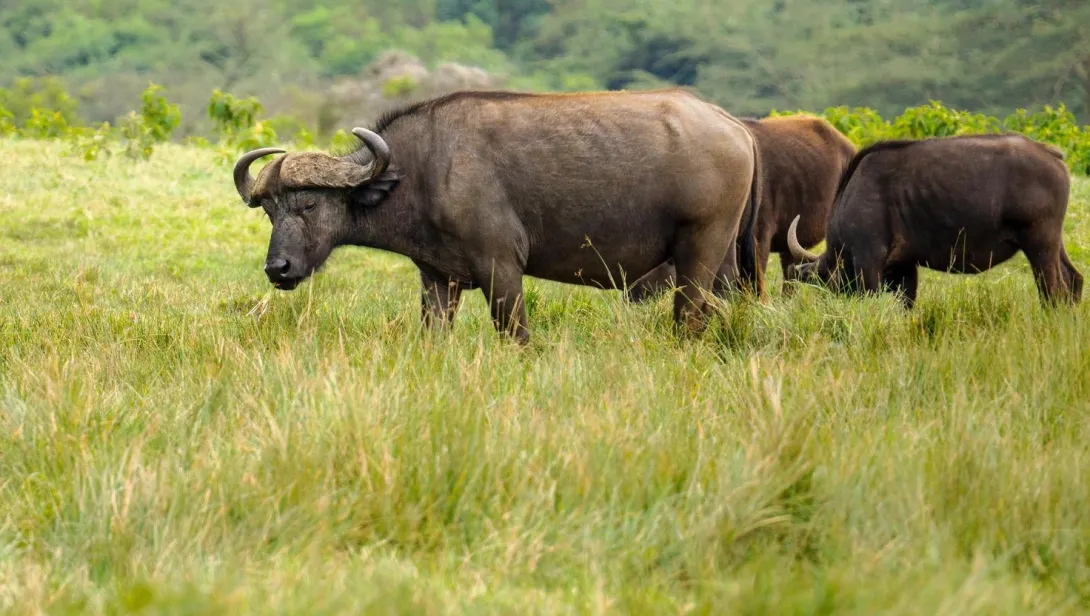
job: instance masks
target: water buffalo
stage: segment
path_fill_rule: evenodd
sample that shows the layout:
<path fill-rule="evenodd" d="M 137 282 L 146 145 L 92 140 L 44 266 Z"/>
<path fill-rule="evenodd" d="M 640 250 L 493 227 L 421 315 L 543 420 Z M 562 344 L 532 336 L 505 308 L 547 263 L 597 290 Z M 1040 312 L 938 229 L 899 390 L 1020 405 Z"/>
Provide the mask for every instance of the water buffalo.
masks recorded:
<path fill-rule="evenodd" d="M 270 282 L 290 291 L 322 265 L 333 249 L 343 245 L 368 246 L 408 256 L 419 269 L 422 283 L 422 315 L 426 324 L 448 323 L 455 314 L 463 288 L 480 288 L 487 298 L 495 327 L 525 343 L 529 335 L 523 298 L 523 275 L 576 284 L 615 288 L 624 277 L 636 278 L 668 258 L 675 259 L 683 283 L 674 301 L 674 321 L 695 331 L 703 327 L 707 308 L 704 293 L 717 277 L 733 274 L 737 228 L 749 200 L 756 212 L 760 177 L 757 144 L 744 124 L 723 110 L 683 90 L 544 95 L 509 92 L 460 92 L 410 105 L 383 116 L 373 130 L 353 129 L 364 146 L 350 154 L 293 153 L 275 158 L 254 180 L 248 169 L 255 160 L 284 150 L 265 148 L 244 154 L 235 164 L 234 179 L 239 194 L 250 207 L 262 207 L 273 225 L 265 269 Z"/>
<path fill-rule="evenodd" d="M 799 265 L 799 277 L 832 286 L 836 290 L 850 292 L 890 291 L 899 294 L 906 308 L 912 308 L 917 294 L 917 267 L 971 274 L 985 271 L 1011 258 L 1019 249 L 1028 257 L 1042 300 L 1048 305 L 1060 300 L 1076 304 L 1081 298 L 1083 278 L 1070 261 L 1062 241 L 1062 230 L 1069 197 L 1070 179 L 1061 150 L 1017 135 L 989 135 L 882 142 L 863 149 L 851 161 L 839 184 L 837 200 L 827 225 L 827 250 L 820 256 L 809 252 L 796 240 L 797 217 L 788 232 L 789 247 Z"/>
<path fill-rule="evenodd" d="M 806 116 L 780 116 L 760 120 L 743 119 L 758 142 L 762 164 L 763 190 L 755 232 L 755 268 L 746 267 L 749 259 L 740 258 L 741 274 L 751 287 L 760 291 L 763 287 L 764 273 L 770 252 L 778 252 L 785 282 L 794 278 L 796 260 L 787 246 L 787 230 L 793 218 L 800 215 L 799 242 L 809 249 L 824 240 L 826 222 L 835 197 L 840 176 L 856 152 L 854 145 L 828 122 L 821 118 Z M 657 267 L 634 283 L 628 291 L 629 300 L 639 302 L 660 293 L 674 284 L 675 269 L 671 261 Z M 784 285 L 784 293 L 789 293 L 792 285 Z"/>

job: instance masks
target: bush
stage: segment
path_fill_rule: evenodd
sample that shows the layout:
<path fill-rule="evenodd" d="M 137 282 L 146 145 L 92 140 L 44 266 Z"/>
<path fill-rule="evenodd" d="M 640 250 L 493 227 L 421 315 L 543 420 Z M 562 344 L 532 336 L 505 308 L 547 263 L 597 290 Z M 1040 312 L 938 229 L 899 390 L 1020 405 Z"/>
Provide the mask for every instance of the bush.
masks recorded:
<path fill-rule="evenodd" d="M 34 139 L 58 139 L 68 136 L 70 128 L 63 112 L 47 109 L 32 108 L 30 112 L 30 117 L 19 132 L 24 137 Z"/>
<path fill-rule="evenodd" d="M 181 114 L 178 106 L 169 103 L 163 95 L 163 87 L 150 82 L 148 88 L 142 93 L 141 120 L 151 140 L 155 143 L 160 143 L 168 140 L 181 121 Z"/>
<path fill-rule="evenodd" d="M 858 147 L 862 147 L 876 141 L 892 138 L 893 131 L 891 125 L 872 109 L 863 107 L 849 108 L 844 106 L 827 109 L 824 114 L 825 119 L 842 133 Z"/>
<path fill-rule="evenodd" d="M 998 119 L 980 114 L 975 114 L 964 111 L 949 109 L 943 106 L 941 102 L 932 101 L 927 105 L 907 108 L 903 114 L 895 119 L 892 124 L 892 134 L 898 138 L 920 139 L 934 137 L 946 137 L 971 134 L 992 134 L 1001 132 L 1002 126 Z"/>
<path fill-rule="evenodd" d="M 402 97 L 411 95 L 419 87 L 416 81 L 411 75 L 397 75 L 387 80 L 382 87 L 382 93 L 383 97 L 390 99 Z"/>
<path fill-rule="evenodd" d="M 0 107 L 0 138 L 8 137 L 16 133 L 17 128 L 14 122 L 14 115 L 9 111 L 6 108 Z"/>
<path fill-rule="evenodd" d="M 276 131 L 270 122 L 256 120 L 263 111 L 263 107 L 256 98 L 240 99 L 216 89 L 212 95 L 207 110 L 208 115 L 215 125 L 215 129 L 220 141 L 220 158 L 228 160 L 239 152 L 273 145 L 278 139 Z"/>
<path fill-rule="evenodd" d="M 1033 139 L 1055 145 L 1065 151 L 1067 163 L 1075 173 L 1090 175 L 1090 125 L 1080 128 L 1073 114 L 1062 104 L 1055 108 L 1047 105 L 1039 112 L 1032 114 L 1021 108 L 1004 120 L 1003 124 L 1007 129 L 1021 133 Z"/>
<path fill-rule="evenodd" d="M 312 147 L 315 142 L 314 134 L 309 130 L 303 122 L 293 116 L 281 115 L 269 119 L 267 122 L 268 126 L 284 141 L 289 141 L 294 144 L 297 149 L 306 149 Z"/>
<path fill-rule="evenodd" d="M 251 127 L 255 122 L 257 116 L 263 111 L 263 107 L 256 98 L 239 99 L 216 88 L 212 95 L 207 108 L 208 117 L 214 122 L 216 133 L 226 139 Z"/>
<path fill-rule="evenodd" d="M 331 137 L 330 150 L 337 152 L 347 152 L 352 151 L 358 147 L 359 141 L 355 136 L 339 128 Z"/>
<path fill-rule="evenodd" d="M 0 138 L 13 136 L 36 139 L 69 139 L 75 152 L 90 161 L 109 154 L 109 144 L 120 135 L 127 155 L 134 158 L 147 159 L 156 144 L 167 141 L 181 122 L 180 109 L 166 100 L 161 86 L 150 83 L 143 93 L 140 113 L 132 112 L 122 120 L 115 131 L 107 123 L 95 128 L 81 128 L 75 115 L 75 103 L 57 79 L 21 79 L 10 90 L 0 89 Z M 890 122 L 868 107 L 830 107 L 820 114 L 859 148 L 884 140 L 903 138 L 918 139 L 964 135 L 1015 132 L 1062 149 L 1072 173 L 1090 176 L 1090 126 L 1080 126 L 1076 118 L 1064 105 L 1046 106 L 1036 113 L 1021 109 L 1003 119 L 946 107 L 939 101 L 908 108 Z M 221 159 L 229 160 L 242 151 L 274 145 L 281 135 L 303 149 L 314 146 L 314 135 L 302 122 L 290 116 L 280 116 L 266 120 L 259 119 L 265 109 L 255 97 L 240 99 L 216 89 L 209 100 L 207 115 L 213 122 Z M 417 90 L 417 83 L 410 77 L 396 77 L 384 83 L 383 94 L 388 97 L 400 97 Z M 356 139 L 342 129 L 332 136 L 332 149 L 348 150 L 356 146 Z M 564 81 L 562 89 L 582 89 L 593 85 L 591 81 L 572 77 Z M 802 111 L 783 112 L 772 110 L 771 116 L 806 114 Z M 189 142 L 205 146 L 210 145 L 206 139 L 198 138 Z M 319 116 L 319 127 L 325 124 L 325 117 Z"/>
<path fill-rule="evenodd" d="M 11 114 L 11 121 L 17 126 L 25 126 L 35 120 L 33 111 L 38 110 L 40 115 L 46 111 L 55 116 L 59 116 L 65 126 L 81 124 L 76 113 L 77 101 L 69 95 L 61 79 L 53 77 L 35 79 L 29 78 L 18 79 L 9 90 L 0 88 L 0 107 Z"/>
<path fill-rule="evenodd" d="M 98 128 L 84 127 L 77 127 L 71 128 L 68 135 L 70 142 L 70 153 L 77 155 L 89 162 L 112 155 L 110 147 L 116 136 L 112 128 L 108 122 L 104 122 Z"/>
<path fill-rule="evenodd" d="M 874 110 L 866 107 L 834 107 L 826 109 L 821 115 L 858 147 L 864 147 L 879 141 L 894 139 L 919 139 L 979 134 L 996 134 L 1004 132 L 1015 132 L 1037 141 L 1056 146 L 1065 151 L 1066 161 L 1073 173 L 1090 176 L 1090 126 L 1079 126 L 1075 116 L 1062 105 L 1058 107 L 1045 106 L 1041 111 L 1034 113 L 1021 109 L 1001 120 L 991 116 L 948 108 L 938 101 L 932 101 L 926 105 L 908 108 L 891 122 L 884 119 Z M 771 116 L 794 115 L 806 112 L 781 112 L 773 110 Z"/>
<path fill-rule="evenodd" d="M 168 140 L 176 127 L 180 124 L 181 116 L 178 106 L 169 103 L 162 94 L 163 87 L 151 82 L 142 95 L 141 113 L 130 112 L 120 125 L 125 154 L 134 159 L 149 159 L 155 146 Z"/>

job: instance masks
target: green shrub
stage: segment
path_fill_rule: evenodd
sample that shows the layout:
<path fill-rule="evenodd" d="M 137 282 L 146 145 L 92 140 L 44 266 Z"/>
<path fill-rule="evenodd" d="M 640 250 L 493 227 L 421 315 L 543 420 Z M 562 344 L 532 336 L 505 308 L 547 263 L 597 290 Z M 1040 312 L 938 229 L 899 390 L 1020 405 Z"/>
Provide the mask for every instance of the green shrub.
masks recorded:
<path fill-rule="evenodd" d="M 208 115 L 215 125 L 215 130 L 220 142 L 220 158 L 229 160 L 239 152 L 273 145 L 278 139 L 276 131 L 270 122 L 256 120 L 263 111 L 263 107 L 256 98 L 240 99 L 216 89 L 212 95 L 207 110 Z"/>
<path fill-rule="evenodd" d="M 891 122 L 884 119 L 873 109 L 862 107 L 850 108 L 842 106 L 826 109 L 822 116 L 860 148 L 882 140 L 902 138 L 919 139 L 978 134 L 995 134 L 1005 132 L 1017 132 L 1037 141 L 1057 146 L 1065 152 L 1067 162 L 1073 173 L 1090 176 L 1090 126 L 1079 126 L 1075 116 L 1061 104 L 1057 107 L 1046 106 L 1040 111 L 1033 113 L 1020 109 L 1003 120 L 982 114 L 947 108 L 938 101 L 932 101 L 926 105 L 908 108 Z M 773 111 L 771 115 L 791 115 L 805 112 L 783 112 Z"/>
<path fill-rule="evenodd" d="M 920 139 L 934 137 L 946 137 L 971 134 L 984 134 L 1001 132 L 1002 127 L 998 119 L 981 114 L 946 108 L 941 102 L 932 101 L 927 105 L 908 108 L 892 122 L 892 132 L 895 137 L 902 138 Z"/>
<path fill-rule="evenodd" d="M 1065 152 L 1067 162 L 1073 172 L 1084 175 L 1090 175 L 1090 126 L 1084 126 L 1080 128 L 1074 115 L 1062 104 L 1058 107 L 1046 106 L 1039 112 L 1031 113 L 1024 109 L 1019 109 L 1004 120 L 1003 124 L 1009 130 L 1019 132 L 1033 139 L 1055 145 Z"/>
<path fill-rule="evenodd" d="M 207 110 L 208 117 L 214 122 L 216 133 L 225 141 L 229 140 L 234 136 L 251 128 L 254 124 L 258 115 L 263 111 L 263 107 L 256 98 L 239 99 L 216 88 L 212 95 Z"/>
<path fill-rule="evenodd" d="M 68 137 L 70 143 L 69 152 L 80 157 L 88 162 L 112 155 L 110 147 L 116 137 L 109 122 L 104 122 L 96 128 L 88 127 L 74 127 L 70 129 Z"/>
<path fill-rule="evenodd" d="M 45 111 L 51 112 L 51 115 L 59 115 L 65 126 L 81 124 L 77 115 L 77 101 L 70 96 L 61 79 L 54 77 L 17 79 L 9 89 L 0 88 L 0 107 L 8 111 L 15 126 L 28 126 L 32 121 L 42 122 L 41 118 L 34 119 L 34 110 L 39 110 L 39 116 Z"/>
<path fill-rule="evenodd" d="M 211 142 L 205 137 L 197 135 L 193 135 L 186 138 L 185 137 L 184 144 L 191 147 L 200 148 L 208 148 L 212 146 Z"/>
<path fill-rule="evenodd" d="M 14 115 L 9 111 L 6 108 L 0 107 L 0 138 L 10 137 L 16 133 L 17 129 L 14 120 Z"/>
<path fill-rule="evenodd" d="M 151 131 L 144 123 L 141 116 L 135 112 L 131 112 L 121 121 L 120 128 L 126 156 L 133 159 L 148 159 L 153 151 L 155 142 Z"/>
<path fill-rule="evenodd" d="M 68 136 L 70 128 L 63 112 L 49 109 L 32 108 L 30 112 L 30 117 L 21 129 L 20 134 L 24 137 L 32 139 L 58 139 Z"/>
<path fill-rule="evenodd" d="M 150 82 L 142 95 L 141 113 L 130 112 L 121 123 L 121 134 L 126 156 L 135 159 L 149 159 L 155 146 L 168 140 L 176 127 L 180 124 L 181 116 L 179 107 L 168 102 L 162 93 L 163 87 Z"/>
<path fill-rule="evenodd" d="M 315 136 L 313 133 L 304 127 L 301 127 L 291 140 L 297 149 L 308 149 L 314 147 L 316 141 Z"/>
<path fill-rule="evenodd" d="M 249 150 L 274 145 L 278 140 L 277 134 L 271 123 L 264 121 L 257 121 L 247 129 L 235 135 L 232 143 L 238 150 Z"/>
<path fill-rule="evenodd" d="M 418 87 L 417 83 L 410 75 L 399 75 L 390 78 L 382 85 L 382 95 L 386 98 L 397 98 L 411 95 Z"/>
<path fill-rule="evenodd" d="M 359 142 L 355 136 L 339 128 L 332 136 L 330 144 L 330 150 L 345 152 L 353 150 L 358 146 Z"/>
<path fill-rule="evenodd" d="M 150 82 L 148 88 L 142 93 L 141 119 L 149 138 L 155 143 L 160 143 L 168 140 L 181 121 L 181 115 L 179 107 L 168 102 L 163 94 L 163 87 Z"/>
<path fill-rule="evenodd" d="M 891 138 L 893 131 L 891 125 L 872 109 L 864 107 L 849 108 L 844 106 L 827 109 L 824 113 L 824 118 L 828 121 L 859 148 L 874 142 Z"/>
<path fill-rule="evenodd" d="M 561 78 L 560 85 L 560 89 L 564 91 L 589 91 L 594 90 L 600 87 L 597 80 L 593 76 L 583 73 L 577 73 L 573 74 L 564 74 Z"/>
<path fill-rule="evenodd" d="M 292 143 L 299 149 L 306 149 L 314 146 L 315 140 L 314 134 L 310 131 L 302 121 L 292 116 L 280 115 L 269 119 L 267 122 L 269 126 L 281 140 Z"/>

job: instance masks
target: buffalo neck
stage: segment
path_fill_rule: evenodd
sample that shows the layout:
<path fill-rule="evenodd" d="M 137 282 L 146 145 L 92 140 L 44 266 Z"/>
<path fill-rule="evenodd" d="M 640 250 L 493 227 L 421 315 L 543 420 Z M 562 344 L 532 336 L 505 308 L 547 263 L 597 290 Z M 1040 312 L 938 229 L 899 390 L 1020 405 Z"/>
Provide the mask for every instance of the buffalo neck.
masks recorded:
<path fill-rule="evenodd" d="M 430 261 L 433 234 L 423 211 L 418 175 L 424 162 L 419 155 L 419 143 L 414 141 L 408 130 L 397 130 L 383 135 L 392 152 L 392 166 L 398 170 L 401 176 L 399 183 L 384 201 L 375 206 L 356 209 L 354 231 L 347 243 L 388 251 L 421 261 Z"/>
<path fill-rule="evenodd" d="M 403 183 L 383 202 L 376 206 L 357 210 L 355 215 L 353 232 L 348 242 L 350 244 L 383 250 L 418 259 L 422 257 L 421 251 L 425 248 L 428 234 L 418 208 L 411 200 L 399 195 L 405 187 Z"/>

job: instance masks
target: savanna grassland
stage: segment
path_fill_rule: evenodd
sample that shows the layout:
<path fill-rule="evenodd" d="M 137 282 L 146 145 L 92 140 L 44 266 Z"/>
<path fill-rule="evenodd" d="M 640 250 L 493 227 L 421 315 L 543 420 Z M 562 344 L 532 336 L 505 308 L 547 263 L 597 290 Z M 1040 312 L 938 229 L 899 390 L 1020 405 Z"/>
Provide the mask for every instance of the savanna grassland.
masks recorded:
<path fill-rule="evenodd" d="M 450 337 L 420 331 L 416 271 L 406 259 L 361 249 L 338 250 L 322 273 L 292 293 L 271 292 L 261 270 L 269 232 L 267 219 L 238 202 L 226 164 L 209 151 L 164 145 L 144 164 L 120 157 L 85 163 L 57 143 L 0 140 L 0 557 L 0 609 L 9 613 L 353 613 L 1077 614 L 1090 610 L 1090 304 L 1048 311 L 1040 306 L 1024 257 L 978 277 L 924 275 L 917 311 L 905 314 L 891 298 L 844 299 L 810 287 L 783 299 L 775 276 L 769 301 L 726 304 L 704 337 L 680 340 L 672 332 L 668 301 L 630 307 L 619 294 L 534 281 L 527 288 L 532 344 L 522 349 L 495 336 L 479 293 L 468 294 Z M 1076 265 L 1090 277 L 1090 181 L 1076 181 L 1065 240 Z"/>

